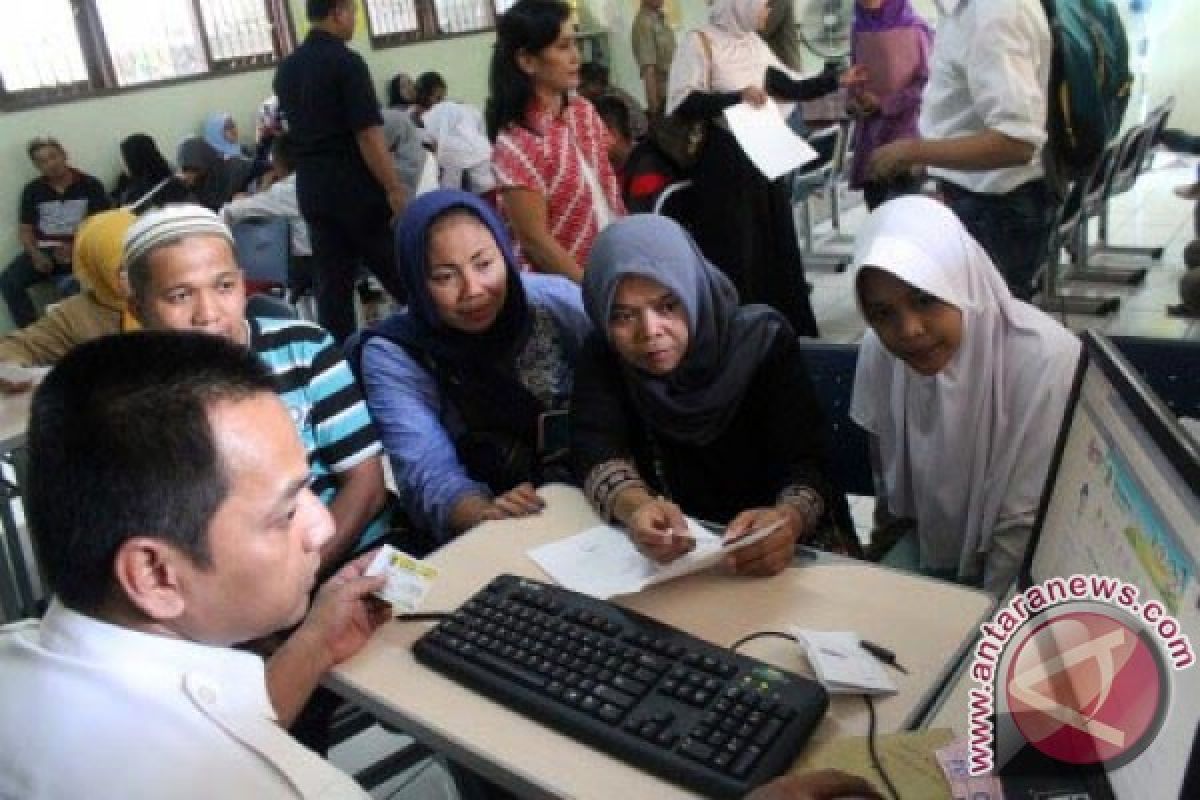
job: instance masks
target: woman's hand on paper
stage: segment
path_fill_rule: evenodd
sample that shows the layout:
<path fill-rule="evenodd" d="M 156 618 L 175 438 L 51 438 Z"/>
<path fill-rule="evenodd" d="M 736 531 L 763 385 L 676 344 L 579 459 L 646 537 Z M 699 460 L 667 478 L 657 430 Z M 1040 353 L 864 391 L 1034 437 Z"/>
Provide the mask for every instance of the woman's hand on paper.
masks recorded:
<path fill-rule="evenodd" d="M 788 506 L 778 506 L 751 509 L 741 512 L 727 527 L 724 539 L 728 541 L 779 523 L 780 528 L 762 540 L 730 553 L 724 561 L 727 568 L 739 575 L 767 576 L 777 574 L 791 564 L 796 541 L 806 529 L 806 521 L 798 509 Z"/>
<path fill-rule="evenodd" d="M 627 523 L 628 533 L 635 545 L 645 556 L 659 563 L 667 563 L 692 550 L 696 545 L 683 514 L 676 504 L 661 498 L 652 498 L 638 507 L 630 516 Z"/>

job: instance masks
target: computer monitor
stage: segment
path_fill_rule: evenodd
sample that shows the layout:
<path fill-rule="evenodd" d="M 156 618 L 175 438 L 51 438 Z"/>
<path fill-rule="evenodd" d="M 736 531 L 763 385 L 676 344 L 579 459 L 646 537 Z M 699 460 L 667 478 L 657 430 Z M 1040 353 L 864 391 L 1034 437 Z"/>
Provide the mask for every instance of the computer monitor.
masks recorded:
<path fill-rule="evenodd" d="M 1173 617 L 1200 657 L 1200 448 L 1106 338 L 1088 332 L 1082 360 L 1021 575 L 1021 589 L 1077 574 L 1114 577 L 1140 588 L 1139 609 L 1155 601 Z M 1178 798 L 1200 720 L 1200 663 L 1179 671 L 1169 668 L 1168 703 L 1154 743 L 1125 763 L 1110 767 L 1105 778 L 1116 800 Z"/>

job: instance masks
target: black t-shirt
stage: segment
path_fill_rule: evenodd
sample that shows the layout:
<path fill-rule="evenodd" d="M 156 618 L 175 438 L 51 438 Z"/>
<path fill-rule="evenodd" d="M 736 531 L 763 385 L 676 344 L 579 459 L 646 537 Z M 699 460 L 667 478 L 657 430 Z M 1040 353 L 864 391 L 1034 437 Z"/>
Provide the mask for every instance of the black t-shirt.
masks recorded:
<path fill-rule="evenodd" d="M 59 192 L 41 177 L 30 182 L 23 188 L 19 209 L 19 224 L 31 225 L 39 242 L 68 242 L 72 240 L 79 225 L 86 216 L 108 209 L 111 203 L 103 186 L 95 177 L 72 169 L 74 179 L 63 192 Z"/>
<path fill-rule="evenodd" d="M 366 169 L 358 150 L 355 134 L 367 128 L 384 124 L 368 68 L 362 58 L 335 36 L 319 30 L 312 30 L 299 47 L 280 64 L 273 83 L 291 137 L 295 145 L 298 171 L 303 175 L 306 165 L 322 160 L 351 161 Z"/>

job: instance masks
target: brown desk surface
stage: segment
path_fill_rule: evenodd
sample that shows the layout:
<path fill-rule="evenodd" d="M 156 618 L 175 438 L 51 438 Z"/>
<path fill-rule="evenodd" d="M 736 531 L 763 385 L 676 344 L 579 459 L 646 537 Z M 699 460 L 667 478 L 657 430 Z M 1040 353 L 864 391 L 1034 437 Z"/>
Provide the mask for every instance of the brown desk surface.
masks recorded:
<path fill-rule="evenodd" d="M 881 733 L 908 728 L 945 681 L 945 674 L 993 603 L 985 593 L 851 561 L 792 568 L 773 578 L 739 578 L 718 572 L 695 575 L 618 600 L 621 605 L 640 611 L 724 646 L 747 634 L 766 629 L 785 630 L 790 623 L 813 629 L 852 630 L 893 649 L 910 675 L 894 674 L 900 692 L 876 701 Z M 414 662 L 410 646 L 430 625 L 426 623 L 390 623 L 380 630 L 365 650 L 333 673 L 327 682 L 332 689 L 497 782 L 530 797 L 613 798 L 682 798 L 694 795 L 589 748 L 505 708 Z M 541 489 L 549 507 L 536 518 L 488 523 L 447 545 L 429 559 L 442 571 L 422 606 L 425 611 L 454 609 L 497 574 L 507 572 L 547 580 L 525 552 L 540 544 L 581 531 L 600 523 L 577 490 L 556 486 Z M 815 735 L 822 740 L 866 733 L 866 709 L 859 696 L 833 697 L 830 711 Z M 748 644 L 742 651 L 800 674 L 812 674 L 794 644 L 767 639 Z"/>

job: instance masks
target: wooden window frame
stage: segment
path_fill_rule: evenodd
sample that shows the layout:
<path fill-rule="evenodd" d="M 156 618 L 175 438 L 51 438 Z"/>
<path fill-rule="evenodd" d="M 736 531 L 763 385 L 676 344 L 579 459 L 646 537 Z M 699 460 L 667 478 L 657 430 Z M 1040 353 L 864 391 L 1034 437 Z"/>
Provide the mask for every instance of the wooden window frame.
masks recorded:
<path fill-rule="evenodd" d="M 436 6 L 433 0 L 413 0 L 416 7 L 418 26 L 417 30 L 413 31 L 379 34 L 375 33 L 371 20 L 370 7 L 372 0 L 363 0 L 369 39 L 372 49 L 384 49 L 420 43 L 439 41 L 493 32 L 498 14 L 494 0 L 478 0 L 490 9 L 491 23 L 486 26 L 467 31 L 444 32 L 438 31 Z"/>
<path fill-rule="evenodd" d="M 190 0 L 207 68 L 205 72 L 124 86 L 118 86 L 95 0 L 67 0 L 74 11 L 76 33 L 89 79 L 75 83 L 8 92 L 0 75 L 0 111 L 15 111 L 113 96 L 230 76 L 275 67 L 287 53 L 288 45 L 296 41 L 296 31 L 290 2 L 276 5 L 283 13 L 283 20 L 274 19 L 270 0 L 260 0 L 272 26 L 273 55 L 268 56 L 263 54 L 225 59 L 213 59 L 209 32 L 205 28 L 200 0 Z"/>

